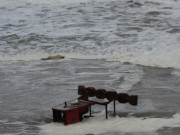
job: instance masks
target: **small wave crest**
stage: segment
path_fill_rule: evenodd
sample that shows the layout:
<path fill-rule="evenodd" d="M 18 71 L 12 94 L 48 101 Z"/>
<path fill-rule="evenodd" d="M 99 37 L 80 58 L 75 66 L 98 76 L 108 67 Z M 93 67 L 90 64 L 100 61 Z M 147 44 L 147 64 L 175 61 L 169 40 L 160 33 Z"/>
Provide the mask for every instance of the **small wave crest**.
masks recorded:
<path fill-rule="evenodd" d="M 180 56 L 179 51 L 180 53 L 180 48 L 173 48 L 165 50 L 162 51 L 156 48 L 156 50 L 146 51 L 143 52 L 143 50 L 125 50 L 123 49 L 118 52 L 108 53 L 106 55 L 100 54 L 99 55 L 87 54 L 88 55 L 77 53 L 63 53 L 53 54 L 37 53 L 21 54 L 10 56 L 0 56 L 0 61 L 4 61 L 2 62 L 9 61 L 33 61 L 42 60 L 43 58 L 47 58 L 51 56 L 58 56 L 59 54 L 63 55 L 66 59 L 74 59 L 72 58 L 79 59 L 105 59 L 108 61 L 117 61 L 123 63 L 129 63 L 137 65 L 149 66 L 156 67 L 169 68 L 173 68 L 180 69 Z"/>
<path fill-rule="evenodd" d="M 123 62 L 128 62 L 133 64 L 137 64 L 147 66 L 157 67 L 168 68 L 175 68 L 179 69 L 180 67 L 180 56 L 179 51 L 180 53 L 180 48 L 170 48 L 172 49 L 163 50 L 163 51 L 158 49 L 156 50 L 140 52 L 138 51 L 130 52 L 132 51 L 121 51 L 118 53 L 114 53 L 112 57 L 116 60 Z"/>
<path fill-rule="evenodd" d="M 35 0 L 15 0 L 17 1 L 11 0 L 2 0 L 3 3 L 11 3 L 9 2 L 15 3 L 19 2 L 23 3 L 27 3 L 40 4 L 54 4 L 52 3 L 57 4 L 64 4 L 62 3 L 66 4 L 75 3 L 79 3 L 91 1 L 93 0 L 72 0 L 74 1 L 70 0 L 37 0 L 39 1 Z M 145 1 L 153 2 L 157 2 L 170 3 L 170 2 L 172 3 L 176 2 L 180 2 L 180 0 L 147 0 Z M 98 1 L 114 1 L 112 0 L 95 0 Z M 145 0 L 141 0 L 143 1 Z"/>
<path fill-rule="evenodd" d="M 48 55 L 46 54 L 39 54 L 33 53 L 35 54 L 21 54 L 10 56 L 11 55 L 5 56 L 0 56 L 0 61 L 3 62 L 9 62 L 12 61 L 10 62 L 14 61 L 12 62 L 21 61 L 28 61 L 41 60 L 41 58 L 48 57 Z"/>
<path fill-rule="evenodd" d="M 30 61 L 47 60 L 51 60 L 55 59 L 56 60 L 61 59 L 65 59 L 63 58 L 68 59 L 104 59 L 107 57 L 100 55 L 95 55 L 97 56 L 91 55 L 76 54 L 74 53 L 57 53 L 59 54 L 55 53 L 54 54 L 38 53 L 26 53 L 28 54 L 24 54 L 12 55 L 14 56 L 6 55 L 8 56 L 4 55 L 0 56 L 0 62 L 6 62 L 10 61 L 8 62 L 14 61 L 12 62 L 21 61 Z"/>
<path fill-rule="evenodd" d="M 74 1 L 70 0 L 37 0 L 39 1 L 35 0 L 15 0 L 17 1 L 11 0 L 6 1 L 8 0 L 2 0 L 2 4 L 6 5 L 11 4 L 22 3 L 23 4 L 24 3 L 29 5 L 32 4 L 49 4 L 47 5 L 51 4 L 52 6 L 52 4 L 57 5 L 61 5 L 64 4 L 62 5 L 69 4 L 82 3 L 87 2 L 92 0 L 72 0 Z M 99 1 L 104 1 L 102 0 L 96 0 Z"/>

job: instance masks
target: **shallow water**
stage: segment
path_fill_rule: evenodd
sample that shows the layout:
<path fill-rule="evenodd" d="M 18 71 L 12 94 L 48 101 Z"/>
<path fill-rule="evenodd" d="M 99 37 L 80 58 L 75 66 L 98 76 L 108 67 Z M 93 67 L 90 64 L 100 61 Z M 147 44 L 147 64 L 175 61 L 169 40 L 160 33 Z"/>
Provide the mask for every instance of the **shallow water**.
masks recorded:
<path fill-rule="evenodd" d="M 180 114 L 179 107 L 180 99 L 179 95 L 180 69 L 180 53 L 179 55 L 180 27 L 179 23 L 180 15 L 180 2 L 171 0 L 140 0 L 136 1 L 116 0 L 77 0 L 73 1 L 55 0 L 45 0 L 41 1 L 27 0 L 1 0 L 0 9 L 0 109 L 0 134 L 5 135 L 45 135 L 43 134 L 51 135 L 55 134 L 64 135 L 80 134 L 85 135 L 89 134 L 104 135 L 110 134 L 114 135 L 118 134 L 127 135 L 179 135 L 180 129 Z M 137 94 L 139 97 L 138 106 L 134 107 L 127 104 L 117 104 L 117 117 L 112 117 L 113 106 L 110 104 L 108 108 L 110 118 L 107 122 L 104 118 L 104 108 L 97 106 L 93 107 L 93 113 L 96 117 L 85 120 L 81 123 L 75 124 L 69 127 L 59 124 L 52 123 L 52 113 L 51 108 L 67 100 L 77 98 L 77 89 L 78 85 L 82 85 L 109 90 L 115 90 L 118 92 L 126 92 L 130 94 Z M 39 59 L 60 54 L 66 57 L 62 60 L 56 60 L 42 61 Z"/>
<path fill-rule="evenodd" d="M 0 73 L 1 77 L 0 82 L 1 87 L 0 102 L 1 111 L 0 115 L 1 133 L 16 134 L 63 134 L 87 134 L 88 130 L 95 134 L 120 134 L 118 133 L 127 134 L 147 133 L 151 134 L 155 133 L 159 135 L 170 132 L 173 134 L 179 133 L 180 122 L 179 115 L 179 84 L 180 76 L 173 75 L 174 69 L 146 67 L 128 64 L 122 64 L 118 62 L 110 62 L 103 59 L 97 60 L 64 59 L 66 60 L 52 61 L 15 62 L 1 62 L 1 68 Z M 110 120 L 105 121 L 104 112 L 104 108 L 97 106 L 93 107 L 93 112 L 96 117 L 94 120 L 89 119 L 84 121 L 84 124 L 75 124 L 68 128 L 61 124 L 52 124 L 52 113 L 51 108 L 56 105 L 68 100 L 77 98 L 77 85 L 93 86 L 96 88 L 103 88 L 107 90 L 115 90 L 118 92 L 127 92 L 130 94 L 137 94 L 139 97 L 138 106 L 134 107 L 127 104 L 121 104 L 117 103 L 117 113 L 120 118 L 111 118 L 113 113 L 113 105 L 110 104 L 108 108 L 110 117 Z M 102 123 L 101 128 L 90 130 L 83 128 L 86 125 L 93 128 L 95 124 L 100 126 L 99 123 Z M 123 127 L 122 120 L 128 124 L 124 130 L 121 128 Z M 114 121 L 116 126 L 119 126 L 120 130 L 115 130 L 113 125 Z M 144 130 L 141 128 L 137 128 L 142 125 L 146 127 Z M 78 128 L 82 130 L 73 131 Z M 173 115 L 178 115 L 174 119 Z M 153 127 L 156 122 L 157 126 Z M 180 70 L 176 70 L 177 73 Z M 135 125 L 134 121 L 137 121 Z"/>

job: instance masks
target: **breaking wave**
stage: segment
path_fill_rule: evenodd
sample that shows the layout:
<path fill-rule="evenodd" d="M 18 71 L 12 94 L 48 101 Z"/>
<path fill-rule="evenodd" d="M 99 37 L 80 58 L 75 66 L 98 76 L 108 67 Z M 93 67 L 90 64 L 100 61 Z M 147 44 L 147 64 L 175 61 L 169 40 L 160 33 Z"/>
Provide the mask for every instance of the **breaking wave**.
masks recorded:
<path fill-rule="evenodd" d="M 93 1 L 89 0 L 22 0 L 1 0 L 2 4 L 0 8 L 1 13 L 0 18 L 1 22 L 0 27 L 1 32 L 0 35 L 0 51 L 0 61 L 23 61 L 40 60 L 43 58 L 60 54 L 66 58 L 89 59 L 105 59 L 111 61 L 127 62 L 147 66 L 162 67 L 166 68 L 171 67 L 180 69 L 180 49 L 179 44 L 180 40 L 179 35 L 179 17 L 176 12 L 179 12 L 179 0 L 138 0 L 133 1 L 119 0 L 97 0 Z M 59 7 L 58 2 L 61 6 L 62 3 L 66 3 L 66 6 Z M 68 5 L 72 3 L 76 3 L 79 5 Z"/>

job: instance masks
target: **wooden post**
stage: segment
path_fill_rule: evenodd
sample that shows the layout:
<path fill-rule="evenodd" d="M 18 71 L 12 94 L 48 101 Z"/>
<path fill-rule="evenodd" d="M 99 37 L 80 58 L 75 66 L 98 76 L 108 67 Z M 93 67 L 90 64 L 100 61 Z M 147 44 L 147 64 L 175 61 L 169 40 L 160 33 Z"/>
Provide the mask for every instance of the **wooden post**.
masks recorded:
<path fill-rule="evenodd" d="M 106 119 L 108 119 L 108 113 L 107 108 L 107 104 L 105 105 L 106 115 Z"/>
<path fill-rule="evenodd" d="M 113 101 L 114 103 L 114 117 L 116 115 L 116 111 L 115 100 Z"/>

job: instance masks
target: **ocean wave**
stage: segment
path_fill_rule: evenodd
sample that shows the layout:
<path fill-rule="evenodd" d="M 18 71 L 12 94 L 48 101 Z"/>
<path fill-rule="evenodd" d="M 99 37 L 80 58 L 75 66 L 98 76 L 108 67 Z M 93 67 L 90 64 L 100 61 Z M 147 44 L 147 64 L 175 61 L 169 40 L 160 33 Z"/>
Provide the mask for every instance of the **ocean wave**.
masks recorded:
<path fill-rule="evenodd" d="M 73 4 L 77 3 L 78 4 L 82 3 L 91 2 L 93 1 L 94 3 L 94 0 L 72 0 L 74 1 L 70 0 L 37 0 L 39 1 L 35 0 L 1 0 L 1 3 L 7 5 L 7 4 L 11 4 L 14 3 L 12 4 L 21 3 L 25 3 L 29 5 L 30 4 L 57 4 L 55 5 L 59 4 L 57 5 L 68 4 Z M 141 2 L 141 3 L 145 2 L 156 3 L 167 3 L 171 4 L 178 3 L 180 2 L 180 0 L 134 0 L 133 2 L 137 4 L 137 3 Z M 95 0 L 96 2 L 111 1 L 118 1 L 116 0 Z"/>
<path fill-rule="evenodd" d="M 72 0 L 74 1 L 70 0 L 37 0 L 39 1 L 35 0 L 14 0 L 16 1 L 12 0 L 2 0 L 2 4 L 6 5 L 20 3 L 24 4 L 24 3 L 28 5 L 33 4 L 55 4 L 55 5 L 70 4 L 81 3 L 90 1 L 92 0 Z M 97 0 L 100 1 L 104 1 L 102 0 Z"/>
<path fill-rule="evenodd" d="M 2 32 L 0 35 L 1 42 L 0 43 L 0 61 L 25 61 L 40 60 L 43 58 L 60 54 L 66 57 L 65 59 L 73 58 L 82 59 L 105 59 L 111 61 L 125 62 L 147 66 L 160 67 L 166 68 L 170 67 L 179 69 L 180 67 L 179 40 L 180 42 L 179 33 L 179 26 L 178 21 L 180 17 L 176 14 L 179 10 L 175 4 L 173 6 L 168 4 L 158 4 L 153 2 L 162 0 L 119 1 L 103 0 L 109 2 L 95 3 L 89 3 L 78 6 L 77 5 L 71 6 L 54 6 L 53 3 L 61 2 L 66 0 L 42 0 L 38 1 L 32 0 L 3 0 L 3 3 L 10 4 L 14 1 L 15 5 L 9 6 L 3 6 L 7 8 L 0 8 L 3 14 L 0 17 L 3 23 L 0 26 Z M 35 6 L 36 5 L 31 6 L 27 5 L 22 8 L 20 2 L 28 4 L 28 2 L 33 3 L 49 3 L 49 5 Z M 74 2 L 87 1 L 89 0 L 75 0 Z M 23 24 L 19 27 L 19 20 Z M 168 0 L 164 1 L 171 1 L 176 4 L 176 1 Z"/>
<path fill-rule="evenodd" d="M 147 66 L 157 67 L 170 68 L 168 67 L 175 68 L 180 68 L 180 55 L 179 53 L 180 49 L 178 46 L 177 48 L 173 48 L 165 50 L 158 48 L 153 49 L 155 50 L 150 51 L 146 51 L 142 52 L 136 51 L 133 52 L 129 51 L 123 51 L 119 53 L 114 53 L 113 58 L 116 60 L 123 62 L 130 62 L 130 63 L 142 65 Z"/>
<path fill-rule="evenodd" d="M 166 68 L 173 68 L 180 69 L 180 56 L 179 51 L 180 53 L 180 48 L 174 48 L 176 49 L 167 50 L 164 52 L 158 51 L 160 50 L 145 52 L 141 53 L 138 51 L 134 52 L 125 50 L 119 50 L 121 51 L 117 53 L 102 55 L 104 54 L 95 55 L 87 54 L 67 53 L 61 53 L 49 55 L 49 54 L 42 53 L 26 54 L 22 54 L 11 56 L 0 56 L 0 60 L 1 62 L 4 61 L 35 61 L 40 60 L 44 58 L 48 58 L 50 56 L 58 56 L 56 55 L 61 54 L 66 57 L 64 58 L 67 59 L 74 59 L 72 58 L 79 59 L 105 59 L 108 61 L 117 61 L 123 63 L 128 63 L 145 66 L 159 67 Z"/>

